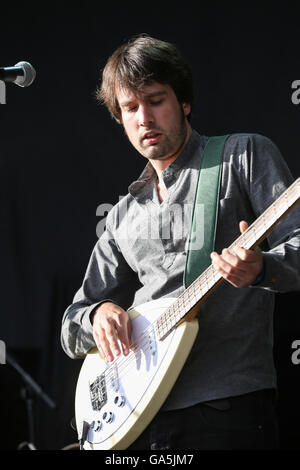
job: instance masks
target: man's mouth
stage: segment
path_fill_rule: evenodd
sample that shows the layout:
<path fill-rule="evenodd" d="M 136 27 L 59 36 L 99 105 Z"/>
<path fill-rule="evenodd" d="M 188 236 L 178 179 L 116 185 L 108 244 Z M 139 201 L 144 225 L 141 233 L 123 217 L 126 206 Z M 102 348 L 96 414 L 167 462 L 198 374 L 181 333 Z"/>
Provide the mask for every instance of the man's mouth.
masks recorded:
<path fill-rule="evenodd" d="M 156 143 L 159 139 L 161 135 L 160 133 L 154 132 L 146 132 L 143 137 L 143 141 L 144 141 L 150 144 Z"/>

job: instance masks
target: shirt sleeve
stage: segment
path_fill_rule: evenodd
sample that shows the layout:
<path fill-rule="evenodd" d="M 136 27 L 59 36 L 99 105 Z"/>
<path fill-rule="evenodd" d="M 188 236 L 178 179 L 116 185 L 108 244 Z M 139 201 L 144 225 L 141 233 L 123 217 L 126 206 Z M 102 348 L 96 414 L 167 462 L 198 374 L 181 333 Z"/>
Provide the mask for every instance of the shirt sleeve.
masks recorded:
<path fill-rule="evenodd" d="M 83 357 L 91 348 L 95 347 L 92 331 L 92 325 L 90 320 L 90 316 L 94 309 L 102 303 L 108 301 L 116 303 L 125 309 L 129 307 L 138 283 L 136 274 L 127 263 L 119 249 L 112 232 L 107 223 L 106 229 L 96 244 L 91 255 L 82 285 L 75 295 L 72 303 L 66 310 L 63 316 L 61 334 L 61 342 L 63 349 L 69 357 L 74 359 Z"/>
<path fill-rule="evenodd" d="M 269 245 L 263 244 L 262 252 L 264 257 L 264 265 L 265 273 L 261 282 L 250 288 L 262 288 L 274 292 L 286 292 L 300 290 L 300 206 L 299 204 L 272 230 L 267 239 Z M 253 135 L 248 141 L 247 155 L 245 169 L 245 183 L 251 204 L 256 217 L 262 213 L 292 184 L 294 180 L 288 167 L 275 144 L 269 139 L 260 135 Z"/>

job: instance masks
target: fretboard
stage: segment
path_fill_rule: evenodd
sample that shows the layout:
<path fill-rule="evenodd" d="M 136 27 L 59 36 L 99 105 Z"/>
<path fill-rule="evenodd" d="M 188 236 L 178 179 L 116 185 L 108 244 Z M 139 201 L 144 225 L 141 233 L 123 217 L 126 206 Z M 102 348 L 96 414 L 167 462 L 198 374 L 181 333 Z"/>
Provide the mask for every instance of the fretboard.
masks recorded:
<path fill-rule="evenodd" d="M 212 264 L 176 299 L 176 301 L 155 321 L 155 328 L 158 339 L 162 339 L 168 335 L 176 326 L 190 311 L 199 301 L 204 301 L 207 297 L 224 279 L 214 268 Z M 230 246 L 229 251 L 234 252 L 234 248 L 238 246 L 248 249 L 253 249 L 259 245 L 262 241 L 273 229 L 300 201 L 300 178 L 298 178 L 289 188 L 256 219 Z"/>

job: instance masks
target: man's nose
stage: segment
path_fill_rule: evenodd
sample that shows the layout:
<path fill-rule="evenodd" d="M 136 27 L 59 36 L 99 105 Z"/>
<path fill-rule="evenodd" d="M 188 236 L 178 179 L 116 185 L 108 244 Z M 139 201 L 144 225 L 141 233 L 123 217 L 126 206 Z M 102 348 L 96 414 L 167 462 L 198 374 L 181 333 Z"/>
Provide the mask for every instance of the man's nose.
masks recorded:
<path fill-rule="evenodd" d="M 149 127 L 149 125 L 153 124 L 154 120 L 154 118 L 150 107 L 145 105 L 141 105 L 139 108 L 138 116 L 139 124 L 140 126 L 145 127 Z"/>

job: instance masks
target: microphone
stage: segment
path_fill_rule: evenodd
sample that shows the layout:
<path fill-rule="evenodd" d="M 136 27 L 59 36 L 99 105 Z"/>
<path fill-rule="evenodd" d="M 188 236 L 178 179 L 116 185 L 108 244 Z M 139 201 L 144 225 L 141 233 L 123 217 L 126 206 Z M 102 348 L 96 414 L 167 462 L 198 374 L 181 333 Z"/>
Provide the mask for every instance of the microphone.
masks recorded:
<path fill-rule="evenodd" d="M 0 67 L 0 80 L 7 82 L 12 82 L 21 87 L 26 87 L 32 84 L 36 76 L 36 72 L 33 66 L 29 62 L 21 61 L 11 67 Z"/>

